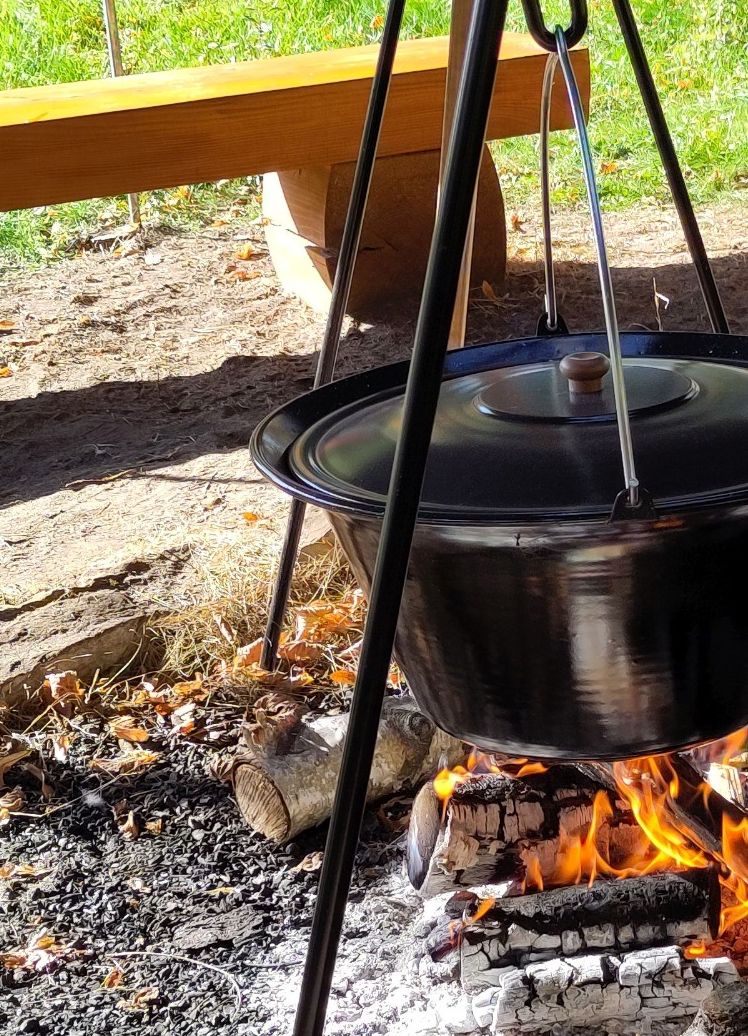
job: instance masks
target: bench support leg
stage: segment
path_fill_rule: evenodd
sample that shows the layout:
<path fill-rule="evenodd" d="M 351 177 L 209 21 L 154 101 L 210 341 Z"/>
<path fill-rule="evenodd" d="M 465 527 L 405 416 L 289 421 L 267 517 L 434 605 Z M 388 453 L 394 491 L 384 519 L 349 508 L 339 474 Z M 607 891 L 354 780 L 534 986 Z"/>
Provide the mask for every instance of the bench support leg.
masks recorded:
<path fill-rule="evenodd" d="M 353 317 L 368 322 L 415 316 L 420 301 L 435 215 L 440 153 L 433 151 L 381 158 L 376 164 L 348 310 Z M 327 312 L 354 169 L 353 162 L 329 167 L 317 167 L 266 175 L 264 179 L 263 202 L 268 249 L 283 287 L 320 312 Z M 486 145 L 484 151 L 478 195 L 477 223 L 473 253 L 471 285 L 477 288 L 484 280 L 496 286 L 502 283 L 505 274 L 506 234 L 503 201 L 497 172 Z"/>

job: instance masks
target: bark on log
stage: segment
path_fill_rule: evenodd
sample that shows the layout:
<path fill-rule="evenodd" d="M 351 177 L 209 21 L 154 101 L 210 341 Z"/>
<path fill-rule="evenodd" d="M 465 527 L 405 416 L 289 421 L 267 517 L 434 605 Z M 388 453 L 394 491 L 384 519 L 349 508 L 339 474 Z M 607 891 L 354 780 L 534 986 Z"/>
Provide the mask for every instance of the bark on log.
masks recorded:
<path fill-rule="evenodd" d="M 278 844 L 292 839 L 301 831 L 324 822 L 330 815 L 349 717 L 345 715 L 302 717 L 292 732 L 285 731 L 277 743 L 251 749 L 248 755 L 237 760 L 233 770 L 234 790 L 242 815 L 250 826 Z M 408 700 L 387 697 L 384 703 L 376 751 L 370 780 L 368 799 L 372 801 L 394 794 L 435 773 L 442 766 L 454 765 L 464 757 L 464 745 L 440 730 Z"/>
<path fill-rule="evenodd" d="M 737 982 L 739 977 L 728 959 L 686 960 L 679 948 L 669 947 L 631 953 L 620 957 L 604 954 L 569 959 L 563 958 L 531 964 L 524 968 L 506 968 L 497 979 L 496 985 L 484 989 L 472 999 L 472 1011 L 478 1025 L 488 1029 L 493 1036 L 512 1036 L 546 1033 L 556 1025 L 565 1029 L 578 1026 L 586 1031 L 598 1027 L 607 1033 L 632 1032 L 639 1029 L 649 1031 L 652 1024 L 691 1019 L 703 1001 L 719 987 Z"/>
<path fill-rule="evenodd" d="M 692 1025 L 683 1036 L 745 1036 L 748 1031 L 748 983 L 734 983 L 717 990 L 704 1001 Z"/>
<path fill-rule="evenodd" d="M 614 815 L 600 827 L 598 847 L 613 863 L 648 843 L 625 803 L 593 776 L 572 766 L 558 765 L 543 773 L 517 778 L 493 774 L 474 777 L 457 787 L 446 808 L 446 817 L 442 823 L 442 808 L 430 784 L 421 789 L 414 803 L 407 845 L 407 867 L 411 882 L 425 897 L 438 894 L 456 887 L 496 883 L 511 878 L 523 880 L 530 851 L 536 858 L 542 874 L 547 878 L 556 866 L 560 836 L 583 836 L 589 828 L 595 794 L 605 790 Z"/>
<path fill-rule="evenodd" d="M 470 994 L 495 983 L 502 970 L 510 966 L 522 966 L 556 957 L 605 951 L 617 954 L 660 946 L 683 945 L 697 941 L 706 942 L 717 935 L 720 912 L 720 888 L 717 874 L 710 870 L 697 870 L 682 874 L 659 874 L 622 880 L 596 881 L 589 887 L 585 885 L 569 886 L 516 898 L 498 899 L 482 917 L 461 932 L 461 967 L 463 988 Z"/>

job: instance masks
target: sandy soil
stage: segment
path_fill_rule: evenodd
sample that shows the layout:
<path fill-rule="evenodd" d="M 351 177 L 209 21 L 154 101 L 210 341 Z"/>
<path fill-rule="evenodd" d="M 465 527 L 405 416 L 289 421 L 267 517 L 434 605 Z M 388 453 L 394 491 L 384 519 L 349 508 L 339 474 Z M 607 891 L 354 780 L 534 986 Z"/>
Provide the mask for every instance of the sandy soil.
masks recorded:
<path fill-rule="evenodd" d="M 253 471 L 245 448 L 253 427 L 271 408 L 310 387 L 324 319 L 281 290 L 263 246 L 261 230 L 225 226 L 189 236 L 149 234 L 148 247 L 123 256 L 91 253 L 24 276 L 5 275 L 0 318 L 17 326 L 0 336 L 0 367 L 8 365 L 13 375 L 0 380 L 0 436 L 4 473 L 0 488 L 0 600 L 12 609 L 116 575 L 146 557 L 188 551 L 192 545 L 245 541 L 250 550 L 259 537 L 274 537 L 283 516 L 282 498 Z M 706 330 L 702 302 L 675 216 L 668 212 L 646 210 L 609 217 L 607 227 L 622 327 Z M 543 298 L 539 229 L 533 213 L 518 212 L 510 223 L 508 276 L 505 285 L 474 292 L 469 335 L 474 342 L 533 333 Z M 572 329 L 594 329 L 603 323 L 589 233 L 583 214 L 571 213 L 555 220 L 560 306 Z M 702 224 L 734 330 L 748 333 L 748 203 L 703 212 Z M 408 354 L 413 328 L 409 325 L 348 326 L 341 352 L 341 374 Z M 151 596 L 168 607 L 168 586 L 158 586 Z M 248 510 L 265 519 L 250 528 L 242 516 Z M 249 244 L 255 254 L 245 262 L 235 256 Z M 232 266 L 246 269 L 249 279 L 239 280 Z M 662 300 L 655 307 L 655 283 Z"/>

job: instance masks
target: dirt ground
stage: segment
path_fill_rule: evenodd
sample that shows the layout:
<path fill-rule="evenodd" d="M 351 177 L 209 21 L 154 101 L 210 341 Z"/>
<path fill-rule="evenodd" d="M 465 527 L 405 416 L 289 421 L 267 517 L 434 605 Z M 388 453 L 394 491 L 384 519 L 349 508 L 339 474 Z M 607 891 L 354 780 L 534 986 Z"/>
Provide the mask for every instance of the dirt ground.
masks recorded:
<path fill-rule="evenodd" d="M 72 662 L 85 671 L 86 633 L 131 624 L 147 611 L 174 606 L 195 545 L 245 544 L 249 552 L 275 536 L 284 517 L 283 498 L 254 472 L 246 448 L 253 427 L 270 409 L 310 387 L 324 320 L 281 289 L 263 245 L 262 230 L 228 225 L 185 236 L 148 231 L 147 246 L 121 256 L 91 252 L 35 273 L 3 276 L 0 320 L 15 326 L 0 335 L 0 364 L 13 372 L 0 380 L 0 441 L 4 466 L 0 491 L 0 614 L 11 649 L 0 667 L 0 682 L 29 672 L 65 648 L 74 627 L 82 647 Z M 610 216 L 607 222 L 621 327 L 707 330 L 702 301 L 675 216 L 652 209 Z M 534 213 L 517 212 L 510 221 L 508 278 L 496 291 L 475 289 L 470 316 L 471 342 L 533 334 L 542 303 L 541 237 Z M 588 226 L 583 213 L 570 213 L 555 219 L 560 305 L 572 330 L 601 328 L 602 312 Z M 702 225 L 734 331 L 748 333 L 748 203 L 701 212 Z M 341 374 L 407 355 L 414 327 L 409 323 L 347 327 L 338 368 Z M 116 636 L 110 645 L 112 662 L 123 649 Z M 262 520 L 249 525 L 243 513 L 254 512 Z M 254 253 L 246 261 L 235 257 L 248 246 Z M 95 663 L 106 665 L 108 647 Z M 248 271 L 240 280 L 232 266 Z"/>

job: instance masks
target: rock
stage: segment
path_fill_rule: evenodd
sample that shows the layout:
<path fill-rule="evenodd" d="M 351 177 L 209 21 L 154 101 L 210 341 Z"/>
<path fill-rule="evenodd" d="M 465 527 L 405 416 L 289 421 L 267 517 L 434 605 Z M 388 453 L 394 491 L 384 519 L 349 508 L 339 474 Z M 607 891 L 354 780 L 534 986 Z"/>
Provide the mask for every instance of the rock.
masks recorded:
<path fill-rule="evenodd" d="M 685 1032 L 683 1036 L 745 1036 L 748 1031 L 748 983 L 736 982 L 719 989 L 707 998 L 702 1005 L 691 1027 Z"/>
<path fill-rule="evenodd" d="M 180 949 L 199 949 L 224 943 L 240 945 L 256 933 L 262 926 L 262 921 L 250 905 L 244 905 L 221 914 L 199 915 L 190 919 L 175 929 L 172 939 L 173 945 Z"/>
<path fill-rule="evenodd" d="M 98 670 L 105 672 L 115 669 L 128 660 L 141 642 L 146 621 L 156 615 L 152 600 L 159 598 L 159 586 L 176 584 L 186 558 L 175 554 L 127 563 L 124 567 L 90 579 L 81 585 L 66 587 L 42 597 L 29 600 L 18 605 L 0 608 L 0 627 L 5 648 L 0 659 L 0 692 L 5 706 L 13 708 L 15 696 L 23 696 L 26 688 L 34 690 L 41 684 L 46 674 L 60 669 L 75 669 L 80 679 L 86 682 Z"/>

